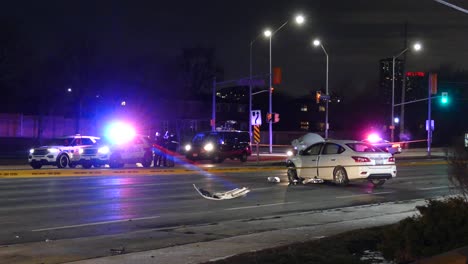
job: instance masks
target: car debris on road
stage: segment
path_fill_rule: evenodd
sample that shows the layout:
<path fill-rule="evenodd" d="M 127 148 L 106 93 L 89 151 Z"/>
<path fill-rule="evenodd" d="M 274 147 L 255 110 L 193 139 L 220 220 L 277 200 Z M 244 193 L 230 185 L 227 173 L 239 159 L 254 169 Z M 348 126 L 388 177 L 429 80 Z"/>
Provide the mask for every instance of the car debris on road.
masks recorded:
<path fill-rule="evenodd" d="M 211 200 L 224 200 L 236 198 L 243 197 L 249 192 L 251 190 L 245 187 L 241 188 L 236 188 L 232 190 L 224 192 L 216 192 L 212 193 L 208 191 L 201 188 L 198 188 L 194 183 L 193 186 L 195 189 L 203 198 Z"/>

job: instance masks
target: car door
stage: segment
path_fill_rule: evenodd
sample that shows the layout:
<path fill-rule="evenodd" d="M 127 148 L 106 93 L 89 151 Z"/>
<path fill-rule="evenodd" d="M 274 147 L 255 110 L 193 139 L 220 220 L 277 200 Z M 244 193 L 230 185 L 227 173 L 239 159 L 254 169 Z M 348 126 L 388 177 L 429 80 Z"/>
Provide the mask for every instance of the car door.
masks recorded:
<path fill-rule="evenodd" d="M 300 152 L 301 159 L 302 163 L 302 167 L 300 170 L 299 176 L 304 178 L 309 177 L 316 177 L 318 174 L 317 168 L 318 164 L 319 156 L 323 143 L 319 143 L 312 145 Z"/>
<path fill-rule="evenodd" d="M 327 142 L 322 149 L 319 157 L 318 164 L 318 174 L 319 178 L 326 180 L 333 180 L 333 174 L 334 168 L 340 164 L 340 155 L 346 150 L 341 145 L 331 142 Z"/>

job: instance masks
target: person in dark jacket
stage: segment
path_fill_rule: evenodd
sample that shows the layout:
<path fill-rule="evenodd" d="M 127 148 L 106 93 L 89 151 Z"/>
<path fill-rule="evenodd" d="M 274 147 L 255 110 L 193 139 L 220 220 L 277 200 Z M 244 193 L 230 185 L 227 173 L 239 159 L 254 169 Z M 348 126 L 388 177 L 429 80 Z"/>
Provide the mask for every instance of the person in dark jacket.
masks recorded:
<path fill-rule="evenodd" d="M 154 152 L 154 159 L 153 166 L 155 167 L 159 167 L 163 165 L 163 154 L 164 154 L 163 150 L 164 141 L 162 136 L 161 133 L 157 132 L 155 134 L 153 150 Z"/>

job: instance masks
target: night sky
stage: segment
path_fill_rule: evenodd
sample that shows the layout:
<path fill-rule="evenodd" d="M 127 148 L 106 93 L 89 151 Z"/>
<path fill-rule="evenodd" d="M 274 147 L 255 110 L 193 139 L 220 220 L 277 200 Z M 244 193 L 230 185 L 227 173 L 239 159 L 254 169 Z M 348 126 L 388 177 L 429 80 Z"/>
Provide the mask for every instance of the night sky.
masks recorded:
<path fill-rule="evenodd" d="M 435 71 L 442 65 L 448 65 L 456 69 L 468 69 L 468 15 L 431 0 L 394 0 L 390 1 L 360 0 L 274 1 L 118 1 L 20 1 L 2 2 L 0 17 L 17 25 L 22 38 L 27 39 L 40 61 L 56 54 L 65 41 L 72 39 L 88 38 L 96 46 L 95 59 L 113 65 L 118 64 L 131 66 L 131 62 L 138 58 L 152 58 L 163 65 L 174 60 L 184 48 L 199 46 L 215 48 L 218 63 L 224 70 L 226 80 L 249 76 L 249 43 L 267 27 L 276 28 L 288 20 L 292 21 L 273 37 L 273 66 L 280 66 L 283 71 L 283 82 L 280 88 L 291 95 L 300 96 L 325 87 L 325 57 L 323 52 L 310 44 L 313 38 L 320 37 L 330 56 L 330 90 L 340 93 L 344 97 L 357 95 L 378 82 L 379 59 L 397 55 L 404 46 L 403 29 L 406 21 L 408 28 L 408 42 L 419 40 L 425 48 L 418 54 L 407 52 L 407 71 Z M 254 74 L 268 73 L 268 40 L 260 38 L 253 44 Z M 306 24 L 300 27 L 295 26 L 291 19 L 298 11 L 306 16 Z M 120 73 L 109 74 L 108 86 L 125 81 Z M 170 85 L 178 75 L 165 76 L 161 75 L 160 85 Z M 467 1 L 452 0 L 452 3 L 468 9 Z M 118 71 L 126 71 L 125 66 Z"/>

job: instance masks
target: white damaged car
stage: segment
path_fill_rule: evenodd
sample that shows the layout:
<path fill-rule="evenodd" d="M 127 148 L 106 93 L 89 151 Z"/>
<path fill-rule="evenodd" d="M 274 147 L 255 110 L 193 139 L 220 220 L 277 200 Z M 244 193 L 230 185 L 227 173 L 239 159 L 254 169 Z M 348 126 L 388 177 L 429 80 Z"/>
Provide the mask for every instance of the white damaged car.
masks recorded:
<path fill-rule="evenodd" d="M 295 155 L 288 157 L 286 161 L 288 178 L 291 183 L 301 182 L 307 179 L 320 179 L 326 181 L 331 181 L 339 185 L 347 185 L 350 181 L 361 180 L 369 181 L 375 186 L 381 186 L 388 180 L 396 177 L 396 167 L 394 157 L 389 153 L 382 151 L 381 149 L 364 142 L 349 140 L 323 140 L 315 143 L 302 149 Z"/>

